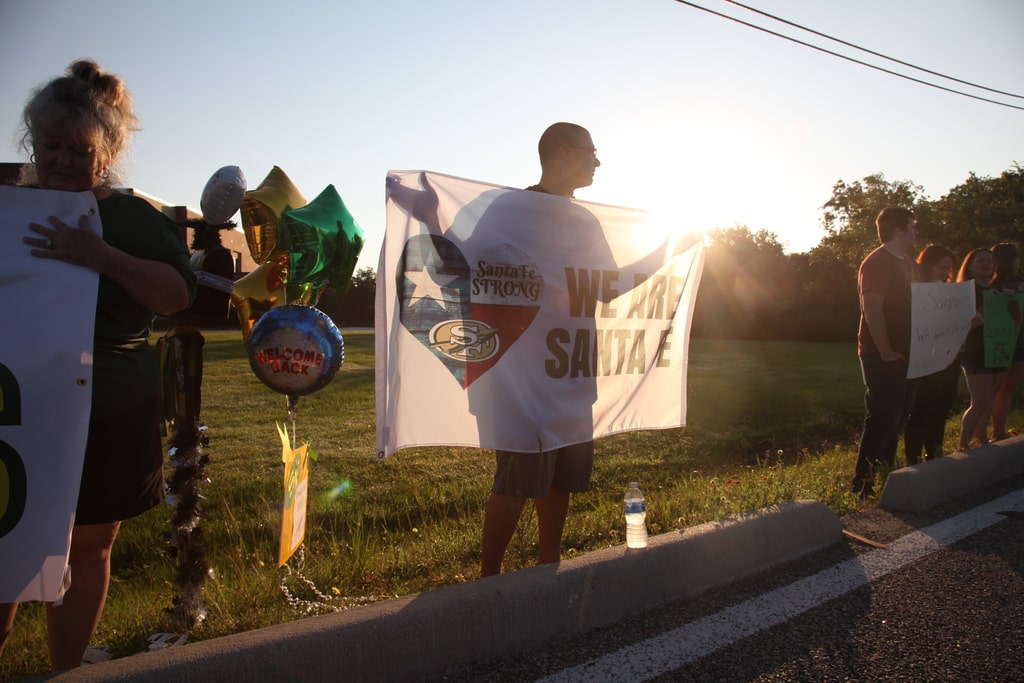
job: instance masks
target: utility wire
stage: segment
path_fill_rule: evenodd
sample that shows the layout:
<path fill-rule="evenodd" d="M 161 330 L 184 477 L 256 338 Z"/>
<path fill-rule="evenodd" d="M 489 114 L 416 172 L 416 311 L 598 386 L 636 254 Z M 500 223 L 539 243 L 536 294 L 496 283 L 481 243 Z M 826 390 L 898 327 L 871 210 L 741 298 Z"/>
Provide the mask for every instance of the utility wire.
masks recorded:
<path fill-rule="evenodd" d="M 723 0 L 726 2 L 763 16 L 799 29 L 883 59 L 935 76 L 952 81 L 978 89 L 1018 99 L 1024 99 L 1024 96 L 988 87 L 947 75 L 912 64 L 857 45 L 801 25 L 733 0 Z"/>
<path fill-rule="evenodd" d="M 948 87 L 926 81 L 859 60 L 797 39 L 710 9 L 685 0 L 673 0 L 676 2 L 755 29 L 851 62 L 936 89 L 1009 108 L 1024 111 L 1024 107 L 987 98 L 953 89 Z"/>

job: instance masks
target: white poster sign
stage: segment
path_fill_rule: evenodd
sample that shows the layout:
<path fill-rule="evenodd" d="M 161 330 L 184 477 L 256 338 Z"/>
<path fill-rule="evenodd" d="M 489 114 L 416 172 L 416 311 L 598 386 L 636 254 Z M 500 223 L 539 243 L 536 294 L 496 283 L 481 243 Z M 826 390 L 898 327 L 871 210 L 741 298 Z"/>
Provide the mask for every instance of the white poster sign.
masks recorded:
<path fill-rule="evenodd" d="M 377 277 L 376 370 L 378 452 L 384 457 L 406 446 L 460 445 L 528 452 L 548 450 L 624 431 L 677 427 L 685 424 L 688 351 L 693 305 L 704 261 L 703 241 L 699 235 L 680 234 L 642 211 L 588 203 L 543 193 L 502 187 L 417 170 L 390 174 L 388 183 L 387 228 Z"/>
<path fill-rule="evenodd" d="M 33 257 L 21 238 L 31 235 L 29 223 L 48 225 L 47 218 L 54 215 L 69 225 L 77 225 L 81 215 L 89 215 L 91 228 L 101 233 L 97 204 L 92 192 L 74 193 L 0 186 L 0 292 L 2 328 L 0 335 L 0 590 L 0 602 L 58 599 L 64 592 L 64 576 L 76 506 L 91 405 L 92 356 L 98 275 L 93 271 L 56 260 Z"/>
<path fill-rule="evenodd" d="M 911 321 L 911 348 L 907 375 L 910 380 L 943 370 L 955 360 L 971 328 L 971 322 L 976 313 L 974 280 L 961 283 L 911 283 L 912 312 Z"/>

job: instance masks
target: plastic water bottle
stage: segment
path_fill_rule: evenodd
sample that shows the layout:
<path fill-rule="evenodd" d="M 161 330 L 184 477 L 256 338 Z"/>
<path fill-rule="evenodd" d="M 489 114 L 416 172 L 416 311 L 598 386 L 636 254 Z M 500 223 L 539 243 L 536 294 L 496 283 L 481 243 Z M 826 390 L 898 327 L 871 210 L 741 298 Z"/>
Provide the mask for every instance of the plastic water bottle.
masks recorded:
<path fill-rule="evenodd" d="M 637 482 L 631 482 L 624 498 L 624 504 L 626 527 L 626 538 L 627 548 L 645 548 L 647 544 L 647 532 L 645 524 L 646 510 L 646 505 L 643 493 L 639 490 Z"/>

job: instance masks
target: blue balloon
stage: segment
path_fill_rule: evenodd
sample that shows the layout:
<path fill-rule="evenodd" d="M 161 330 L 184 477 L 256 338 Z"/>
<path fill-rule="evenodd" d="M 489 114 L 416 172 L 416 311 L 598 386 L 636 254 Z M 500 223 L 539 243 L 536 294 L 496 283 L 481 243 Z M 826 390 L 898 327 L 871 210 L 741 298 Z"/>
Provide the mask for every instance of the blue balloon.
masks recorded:
<path fill-rule="evenodd" d="M 299 396 L 315 392 L 330 383 L 344 361 L 344 343 L 341 333 L 327 315 L 313 307 L 292 304 L 270 309 L 257 320 L 251 331 L 246 345 L 251 368 L 258 378 L 271 389 L 290 396 Z"/>

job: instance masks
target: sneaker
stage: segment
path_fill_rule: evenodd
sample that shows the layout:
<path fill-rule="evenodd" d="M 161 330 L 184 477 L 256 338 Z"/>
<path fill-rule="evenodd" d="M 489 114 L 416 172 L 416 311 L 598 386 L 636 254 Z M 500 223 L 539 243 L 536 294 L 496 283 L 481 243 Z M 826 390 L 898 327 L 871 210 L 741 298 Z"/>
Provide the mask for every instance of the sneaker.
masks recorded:
<path fill-rule="evenodd" d="M 82 664 L 94 664 L 109 661 L 114 657 L 109 650 L 109 646 L 105 644 L 88 648 L 84 654 L 82 660 Z"/>

